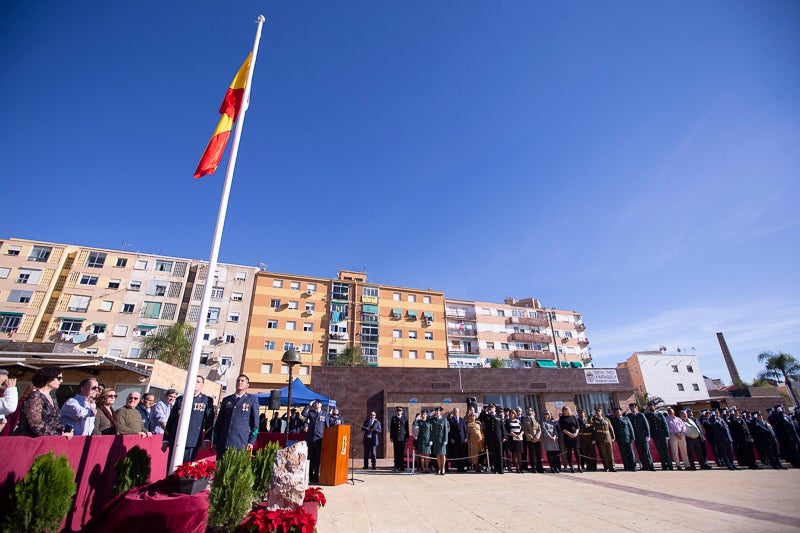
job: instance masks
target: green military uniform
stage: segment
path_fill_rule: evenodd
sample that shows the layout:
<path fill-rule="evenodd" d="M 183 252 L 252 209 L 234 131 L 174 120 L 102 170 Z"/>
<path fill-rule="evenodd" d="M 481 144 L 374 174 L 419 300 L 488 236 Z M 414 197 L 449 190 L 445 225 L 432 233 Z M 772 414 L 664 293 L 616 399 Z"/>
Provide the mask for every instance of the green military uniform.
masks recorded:
<path fill-rule="evenodd" d="M 581 458 L 582 468 L 588 471 L 597 471 L 597 456 L 594 441 L 594 433 L 593 428 L 589 420 L 579 418 L 580 429 L 578 435 Z"/>
<path fill-rule="evenodd" d="M 615 439 L 614 431 L 610 421 L 601 415 L 595 414 L 591 418 L 590 422 L 594 433 L 594 438 L 599 449 L 605 471 L 615 472 L 613 454 L 612 443 Z"/>

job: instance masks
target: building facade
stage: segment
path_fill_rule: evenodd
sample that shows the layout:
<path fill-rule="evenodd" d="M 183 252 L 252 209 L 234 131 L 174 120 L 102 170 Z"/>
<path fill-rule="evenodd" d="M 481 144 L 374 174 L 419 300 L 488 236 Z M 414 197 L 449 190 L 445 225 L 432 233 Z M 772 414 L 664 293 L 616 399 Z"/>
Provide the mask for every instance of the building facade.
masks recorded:
<path fill-rule="evenodd" d="M 642 395 L 647 394 L 651 397 L 661 397 L 666 404 L 672 404 L 709 399 L 705 381 L 696 356 L 687 354 L 669 354 L 657 350 L 635 352 L 624 362 L 617 367 L 628 371 L 635 393 Z"/>

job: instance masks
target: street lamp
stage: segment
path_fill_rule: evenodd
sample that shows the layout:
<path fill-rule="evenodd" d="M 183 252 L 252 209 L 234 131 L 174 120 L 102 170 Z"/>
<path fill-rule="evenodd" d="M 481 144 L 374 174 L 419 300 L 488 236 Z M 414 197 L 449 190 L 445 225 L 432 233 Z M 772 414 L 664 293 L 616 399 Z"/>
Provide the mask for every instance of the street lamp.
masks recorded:
<path fill-rule="evenodd" d="M 281 361 L 288 366 L 289 374 L 288 392 L 287 413 L 287 424 L 286 428 L 287 438 L 287 444 L 288 440 L 289 426 L 291 421 L 290 412 L 292 400 L 293 372 L 293 367 L 297 364 L 301 363 L 301 357 L 295 350 L 291 349 L 284 352 Z"/>
<path fill-rule="evenodd" d="M 561 368 L 560 355 L 559 357 L 558 346 L 557 341 L 553 324 L 553 320 L 556 316 L 555 311 L 555 307 L 550 309 L 546 311 L 549 321 L 553 342 L 557 363 L 558 368 Z"/>

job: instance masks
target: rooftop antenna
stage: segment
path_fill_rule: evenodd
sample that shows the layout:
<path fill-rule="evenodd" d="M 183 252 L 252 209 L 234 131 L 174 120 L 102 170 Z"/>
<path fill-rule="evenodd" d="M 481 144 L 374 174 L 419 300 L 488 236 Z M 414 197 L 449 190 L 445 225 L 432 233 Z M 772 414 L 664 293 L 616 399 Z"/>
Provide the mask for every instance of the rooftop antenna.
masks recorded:
<path fill-rule="evenodd" d="M 259 271 L 265 272 L 268 271 L 269 265 L 266 264 L 262 262 L 259 262 L 258 265 Z"/>

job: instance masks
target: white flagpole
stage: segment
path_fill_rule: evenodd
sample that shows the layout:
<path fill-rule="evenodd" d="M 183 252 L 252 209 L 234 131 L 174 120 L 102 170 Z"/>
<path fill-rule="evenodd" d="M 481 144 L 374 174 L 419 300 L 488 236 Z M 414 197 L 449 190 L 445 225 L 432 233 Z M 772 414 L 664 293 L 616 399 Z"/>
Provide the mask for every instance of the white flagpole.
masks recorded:
<path fill-rule="evenodd" d="M 249 106 L 249 98 L 253 73 L 256 62 L 262 27 L 265 20 L 264 15 L 259 15 L 257 21 L 258 25 L 252 52 L 251 60 L 243 95 L 242 106 L 237 119 L 234 136 L 215 228 L 202 301 L 194 339 L 177 432 L 173 445 L 172 460 L 169 471 L 174 471 L 183 461 L 188 428 L 192 411 L 191 406 L 193 399 L 207 317 L 217 264 L 219 251 L 226 215 L 230 190 L 238 152 L 239 143 L 246 113 Z"/>

